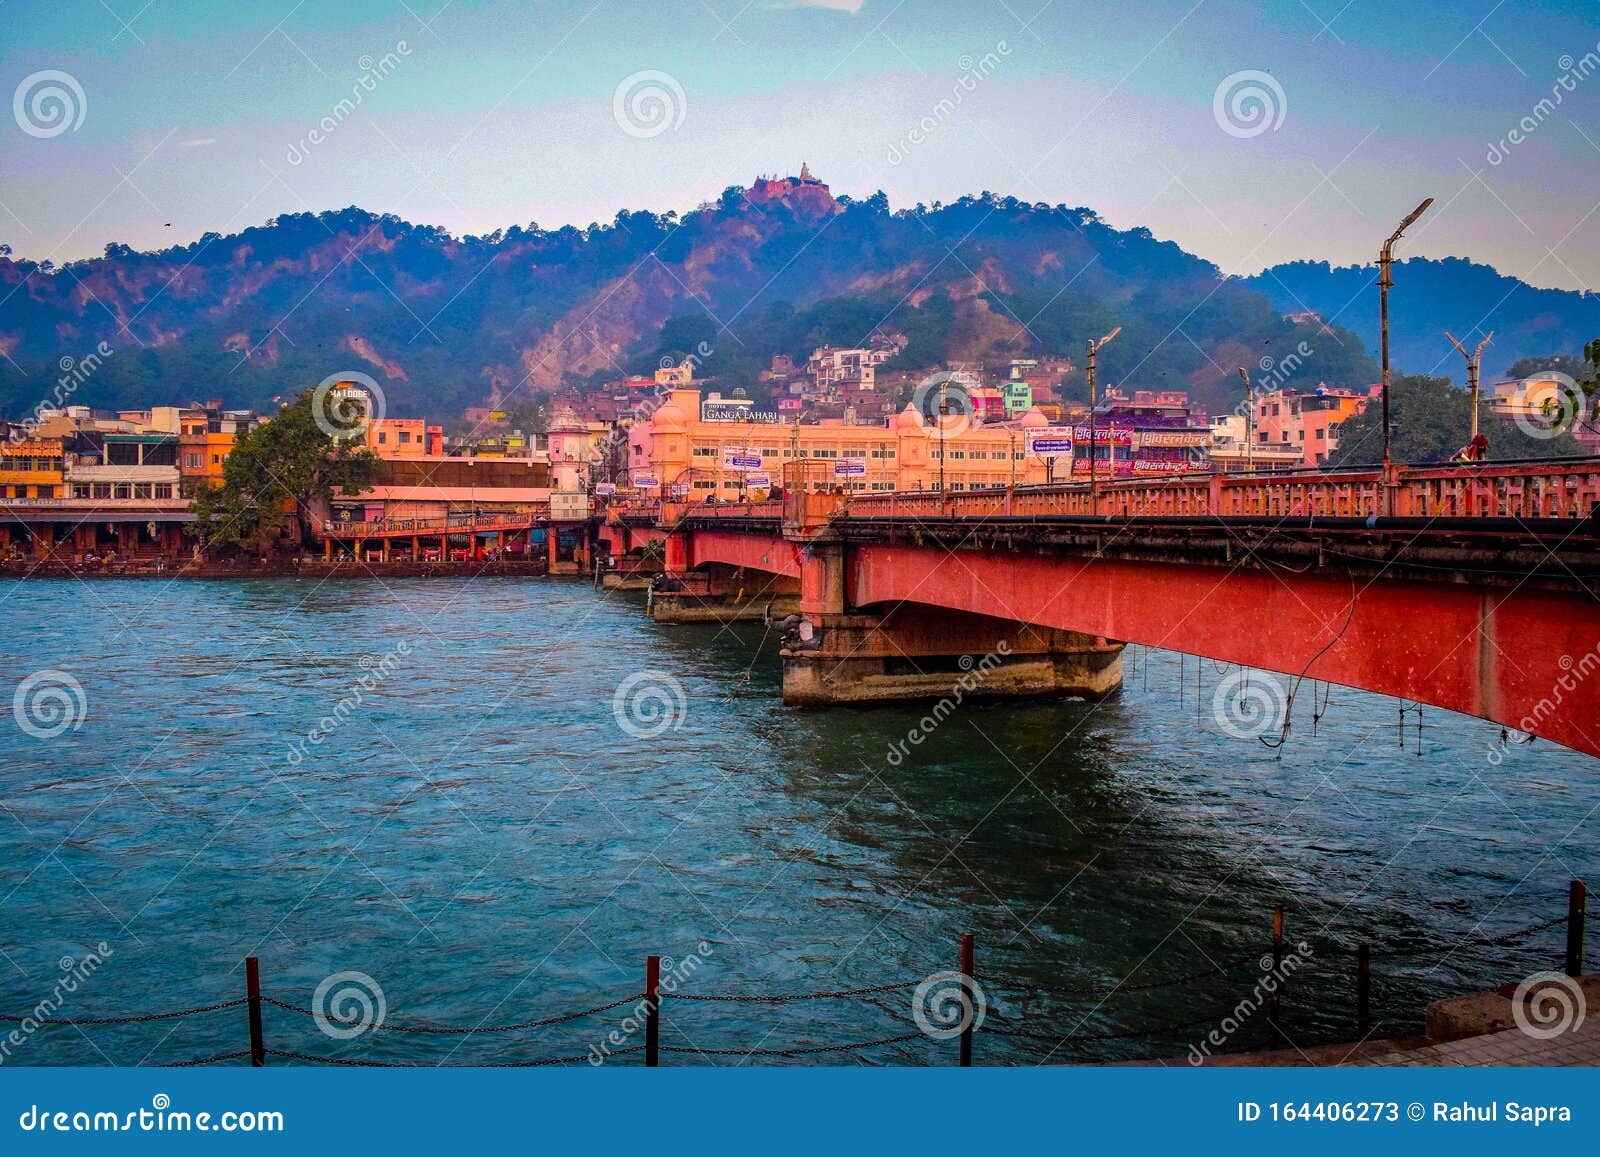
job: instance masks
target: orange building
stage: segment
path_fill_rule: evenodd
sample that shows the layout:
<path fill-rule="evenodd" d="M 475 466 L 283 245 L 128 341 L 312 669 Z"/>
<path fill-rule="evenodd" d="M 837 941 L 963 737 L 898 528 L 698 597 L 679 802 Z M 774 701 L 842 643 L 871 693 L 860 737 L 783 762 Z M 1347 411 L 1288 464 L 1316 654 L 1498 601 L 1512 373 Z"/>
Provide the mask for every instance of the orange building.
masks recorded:
<path fill-rule="evenodd" d="M 62 498 L 64 445 L 62 438 L 43 438 L 12 442 L 0 442 L 0 499 L 40 500 Z"/>
<path fill-rule="evenodd" d="M 626 485 L 699 499 L 714 494 L 723 501 L 785 485 L 799 486 L 797 464 L 804 463 L 804 486 L 876 492 L 943 488 L 961 491 L 1047 481 L 1046 461 L 1028 454 L 1027 429 L 1047 424 L 1044 416 L 1032 411 L 1016 424 L 980 425 L 949 417 L 936 424 L 909 407 L 880 425 L 848 425 L 836 419 L 813 424 L 702 420 L 699 390 L 673 390 L 649 420 L 630 428 Z"/>
<path fill-rule="evenodd" d="M 1337 427 L 1349 418 L 1363 411 L 1369 399 L 1367 394 L 1319 386 L 1313 393 L 1281 390 L 1257 396 L 1256 445 L 1298 449 L 1303 466 L 1321 465 L 1339 444 Z"/>

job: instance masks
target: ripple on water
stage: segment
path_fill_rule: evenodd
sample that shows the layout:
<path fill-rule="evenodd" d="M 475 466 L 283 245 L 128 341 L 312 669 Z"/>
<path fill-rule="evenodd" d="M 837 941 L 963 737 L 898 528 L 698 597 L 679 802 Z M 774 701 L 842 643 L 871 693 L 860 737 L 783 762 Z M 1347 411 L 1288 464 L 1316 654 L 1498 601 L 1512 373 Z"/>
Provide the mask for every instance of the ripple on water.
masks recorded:
<path fill-rule="evenodd" d="M 237 991 L 239 957 L 257 952 L 272 986 L 301 1003 L 330 971 L 354 967 L 380 980 L 394 1014 L 452 1024 L 547 1015 L 637 990 L 645 954 L 707 953 L 691 984 L 698 991 L 802 991 L 914 979 L 953 966 L 958 936 L 972 931 L 1004 1013 L 1072 1024 L 1095 1003 L 1018 994 L 1028 989 L 1180 975 L 1263 942 L 1273 905 L 1285 904 L 1291 934 L 1447 951 L 1466 935 L 1496 935 L 1559 913 L 1566 871 L 1595 874 L 1594 808 L 1600 763 L 1547 745 L 1512 746 L 1488 773 L 1498 728 L 1430 710 L 1419 759 L 1413 727 L 1399 745 L 1392 702 L 1336 691 L 1314 737 L 1298 725 L 1280 752 L 1223 734 L 1195 706 L 1192 661 L 1179 704 L 1176 656 L 1140 653 L 1140 677 L 1109 703 L 967 704 L 897 766 L 886 755 L 926 713 L 920 705 L 806 713 L 781 707 L 770 650 L 750 668 L 761 631 L 664 630 L 642 618 L 638 600 L 598 597 L 586 584 L 504 580 L 379 584 L 252 580 L 233 583 L 100 584 L 61 630 L 62 584 L 13 583 L 4 670 L 69 669 L 83 681 L 91 708 L 80 729 L 50 742 L 15 736 L 0 763 L 0 909 L 15 967 L 0 978 L 0 1009 L 32 1008 L 62 955 L 106 939 L 116 954 L 79 997 L 81 1015 L 218 999 Z M 822 1009 L 694 1005 L 681 1031 L 701 1046 L 863 1039 L 905 1032 L 906 993 Z M 1378 1011 L 1408 1026 L 1439 987 L 1499 981 L 1548 957 L 1548 945 L 1508 950 L 1456 948 L 1446 964 L 1389 962 Z M 645 738 L 619 727 L 612 699 L 624 678 L 648 669 L 670 672 L 685 691 L 682 725 Z M 1090 1018 L 1099 1032 L 1182 1021 L 1229 1003 L 1229 991 L 1198 985 L 1174 993 L 1122 994 Z M 1299 1040 L 1348 1036 L 1348 977 L 1331 961 L 1297 977 L 1289 1027 Z M 195 1022 L 166 1036 L 122 1031 L 103 1042 L 114 1061 L 167 1060 L 236 1048 L 236 1025 Z M 475 1045 L 451 1061 L 584 1052 L 594 1027 L 580 1023 L 538 1040 Z M 18 1063 L 95 1060 L 69 1035 L 39 1033 Z M 388 1038 L 359 1045 L 373 1059 L 438 1059 L 436 1039 Z M 1184 1052 L 1185 1040 L 1158 1037 L 1102 1046 L 1085 1057 Z M 1027 1062 L 1042 1050 L 991 1038 L 987 1059 Z M 924 1063 L 931 1054 L 908 1047 L 858 1058 Z M 284 1046 L 322 1052 L 325 1040 L 284 1035 Z"/>

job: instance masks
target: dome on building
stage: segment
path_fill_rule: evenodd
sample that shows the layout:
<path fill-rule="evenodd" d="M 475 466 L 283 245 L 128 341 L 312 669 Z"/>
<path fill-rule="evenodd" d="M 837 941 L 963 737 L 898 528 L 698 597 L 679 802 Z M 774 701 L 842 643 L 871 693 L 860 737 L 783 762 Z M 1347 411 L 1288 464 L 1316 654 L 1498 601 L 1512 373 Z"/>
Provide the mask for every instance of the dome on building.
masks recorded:
<path fill-rule="evenodd" d="M 682 411 L 675 404 L 668 402 L 660 407 L 650 418 L 650 423 L 653 428 L 660 430 L 670 429 L 681 430 L 685 425 L 685 417 Z"/>
<path fill-rule="evenodd" d="M 1040 410 L 1037 406 L 1033 406 L 1020 418 L 1019 425 L 1023 428 L 1034 428 L 1045 427 L 1049 425 L 1049 420 Z"/>
<path fill-rule="evenodd" d="M 915 406 L 908 404 L 902 412 L 896 418 L 896 429 L 921 429 L 924 424 L 923 418 Z"/>

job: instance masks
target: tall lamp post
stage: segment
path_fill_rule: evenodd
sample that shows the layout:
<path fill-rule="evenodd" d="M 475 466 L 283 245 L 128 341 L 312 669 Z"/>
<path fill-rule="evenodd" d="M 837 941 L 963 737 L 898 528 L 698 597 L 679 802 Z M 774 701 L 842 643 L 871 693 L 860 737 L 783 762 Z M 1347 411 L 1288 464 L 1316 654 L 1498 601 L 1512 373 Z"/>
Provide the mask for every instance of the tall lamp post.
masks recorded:
<path fill-rule="evenodd" d="M 1246 367 L 1239 367 L 1238 372 L 1244 385 L 1245 451 L 1244 459 L 1246 474 L 1253 473 L 1253 455 L 1255 404 L 1252 385 Z"/>
<path fill-rule="evenodd" d="M 1471 398 L 1471 418 L 1470 427 L 1471 439 L 1475 442 L 1479 433 L 1479 405 L 1481 354 L 1492 339 L 1493 331 L 1486 335 L 1473 352 L 1469 354 L 1461 342 L 1446 330 L 1445 336 L 1466 360 L 1468 381 Z"/>
<path fill-rule="evenodd" d="M 1401 236 L 1432 204 L 1434 199 L 1430 196 L 1420 203 L 1400 224 L 1382 246 L 1379 261 L 1381 352 L 1382 373 L 1381 389 L 1382 453 L 1386 502 L 1385 514 L 1389 514 L 1387 498 L 1391 495 L 1389 478 L 1390 466 L 1390 416 L 1389 397 L 1390 377 L 1388 291 L 1392 286 L 1392 249 Z"/>
<path fill-rule="evenodd" d="M 1091 339 L 1087 343 L 1087 374 L 1090 397 L 1090 435 L 1089 462 L 1091 513 L 1098 514 L 1097 489 L 1098 462 L 1097 457 L 1097 380 L 1096 376 L 1097 356 L 1100 349 L 1111 342 L 1122 330 L 1119 326 L 1097 341 Z M 1115 476 L 1114 463 L 1114 442 L 1112 452 L 1113 480 Z"/>

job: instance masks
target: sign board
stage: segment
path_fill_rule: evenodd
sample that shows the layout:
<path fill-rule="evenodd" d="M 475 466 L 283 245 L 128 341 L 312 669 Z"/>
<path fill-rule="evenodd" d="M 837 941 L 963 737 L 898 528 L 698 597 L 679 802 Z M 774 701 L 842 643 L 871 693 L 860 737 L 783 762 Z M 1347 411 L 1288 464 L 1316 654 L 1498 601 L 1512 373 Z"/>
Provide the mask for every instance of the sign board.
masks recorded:
<path fill-rule="evenodd" d="M 682 483 L 674 483 L 671 487 L 671 494 L 678 497 L 687 496 L 690 492 L 690 483 L 684 482 Z"/>
<path fill-rule="evenodd" d="M 766 473 L 750 473 L 745 478 L 745 485 L 752 488 L 769 489 L 772 484 L 770 475 Z"/>
<path fill-rule="evenodd" d="M 1189 447 L 1208 445 L 1210 440 L 1210 431 L 1206 429 L 1165 429 L 1139 431 L 1137 441 L 1139 445 L 1146 447 Z"/>
<path fill-rule="evenodd" d="M 599 496 L 610 496 L 616 494 L 617 488 L 614 483 L 596 483 L 593 488 L 595 494 Z"/>
<path fill-rule="evenodd" d="M 834 465 L 834 475 L 839 478 L 864 476 L 867 471 L 867 464 L 864 458 L 847 458 L 838 460 Z"/>
<path fill-rule="evenodd" d="M 635 488 L 642 489 L 655 489 L 660 487 L 660 481 L 654 474 L 634 474 L 632 477 L 632 484 Z"/>
<path fill-rule="evenodd" d="M 725 468 L 740 470 L 761 469 L 762 459 L 759 450 L 730 446 L 723 449 L 723 464 Z"/>
<path fill-rule="evenodd" d="M 1072 453 L 1073 443 L 1073 429 L 1069 427 L 1040 427 L 1029 431 L 1029 452 L 1035 456 L 1050 457 L 1068 456 Z"/>
<path fill-rule="evenodd" d="M 1133 432 L 1129 427 L 1097 426 L 1094 430 L 1094 441 L 1100 445 L 1131 445 Z M 1087 425 L 1079 425 L 1074 428 L 1074 436 L 1077 441 L 1085 443 L 1089 442 L 1091 437 L 1091 427 Z"/>
<path fill-rule="evenodd" d="M 722 400 L 718 401 L 703 401 L 701 407 L 701 420 L 707 422 L 737 423 L 742 422 L 776 422 L 778 418 L 776 411 L 757 410 L 747 402 Z"/>

